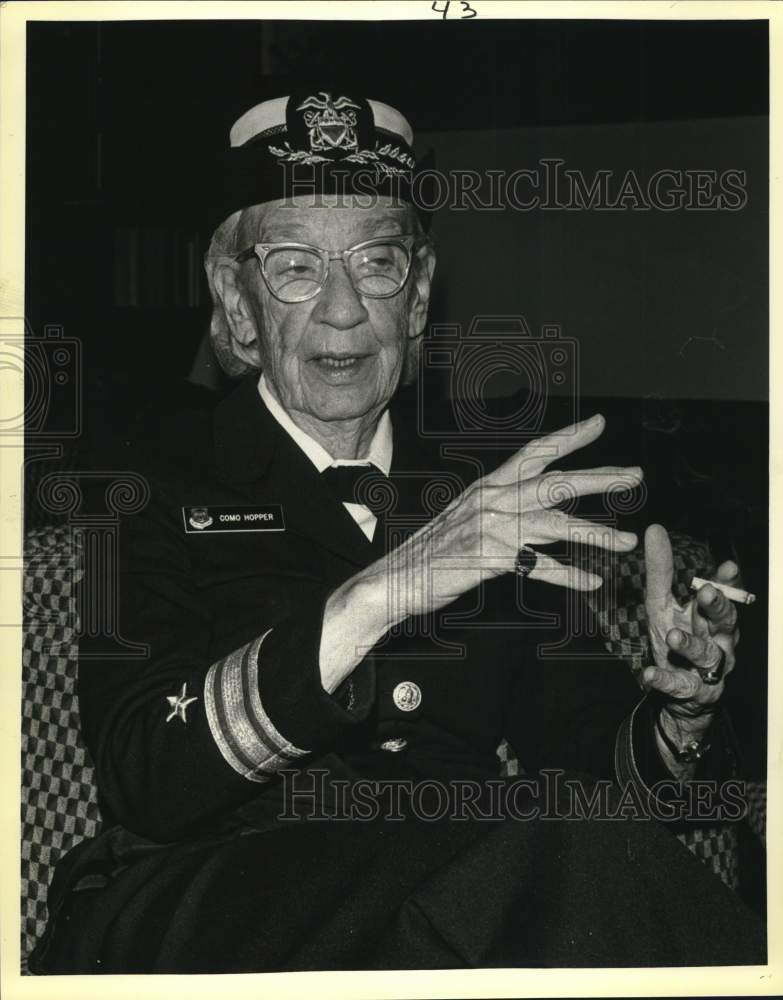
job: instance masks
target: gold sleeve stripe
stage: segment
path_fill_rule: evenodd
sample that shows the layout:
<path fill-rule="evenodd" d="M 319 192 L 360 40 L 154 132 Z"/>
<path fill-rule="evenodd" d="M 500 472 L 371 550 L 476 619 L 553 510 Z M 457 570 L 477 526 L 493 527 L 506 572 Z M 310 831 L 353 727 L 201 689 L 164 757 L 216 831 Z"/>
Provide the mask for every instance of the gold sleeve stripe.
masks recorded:
<path fill-rule="evenodd" d="M 205 683 L 205 708 L 211 732 L 222 755 L 229 765 L 246 779 L 257 782 L 267 781 L 278 771 L 297 759 L 307 755 L 309 751 L 298 748 L 279 733 L 264 709 L 259 691 L 259 675 L 263 670 L 263 664 L 259 657 L 261 646 L 268 632 L 217 661 L 209 669 Z"/>

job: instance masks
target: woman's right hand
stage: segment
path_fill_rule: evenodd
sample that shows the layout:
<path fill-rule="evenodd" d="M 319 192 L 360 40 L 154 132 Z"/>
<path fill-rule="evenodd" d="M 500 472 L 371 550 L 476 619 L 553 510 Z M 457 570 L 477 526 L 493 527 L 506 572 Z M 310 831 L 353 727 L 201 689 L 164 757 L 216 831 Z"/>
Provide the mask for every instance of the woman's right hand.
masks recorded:
<path fill-rule="evenodd" d="M 400 546 L 344 583 L 327 601 L 321 648 L 322 679 L 327 690 L 334 690 L 367 651 L 390 628 L 409 617 L 438 610 L 489 578 L 513 571 L 522 545 L 534 547 L 538 559 L 528 578 L 578 590 L 593 590 L 602 585 L 601 577 L 577 567 L 564 565 L 538 547 L 565 541 L 578 542 L 614 551 L 630 551 L 637 545 L 637 535 L 568 515 L 557 507 L 580 496 L 627 491 L 638 485 L 644 477 L 639 467 L 605 467 L 567 472 L 545 471 L 553 462 L 595 441 L 604 430 L 605 420 L 599 415 L 529 443 L 491 473 L 474 482 L 445 509 Z"/>
<path fill-rule="evenodd" d="M 546 470 L 553 462 L 593 442 L 604 431 L 605 420 L 599 415 L 527 444 L 496 470 L 473 483 L 440 514 L 370 569 L 385 576 L 390 626 L 408 617 L 438 610 L 487 579 L 514 570 L 519 549 L 529 545 L 537 551 L 537 561 L 528 578 L 580 590 L 593 590 L 602 585 L 601 577 L 576 567 L 563 565 L 538 547 L 566 541 L 592 545 L 613 551 L 631 551 L 637 544 L 636 534 L 568 515 L 557 507 L 579 496 L 627 491 L 639 485 L 644 475 L 639 467 L 604 467 L 566 472 Z"/>

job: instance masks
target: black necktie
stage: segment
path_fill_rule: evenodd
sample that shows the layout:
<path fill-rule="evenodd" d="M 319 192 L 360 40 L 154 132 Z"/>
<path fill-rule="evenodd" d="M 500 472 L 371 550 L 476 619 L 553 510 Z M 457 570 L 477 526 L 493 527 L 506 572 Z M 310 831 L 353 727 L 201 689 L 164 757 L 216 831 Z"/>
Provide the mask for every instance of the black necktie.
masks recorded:
<path fill-rule="evenodd" d="M 327 467 L 321 474 L 325 483 L 337 499 L 344 503 L 352 503 L 364 505 L 378 518 L 390 505 L 389 480 L 377 467 L 371 464 L 364 465 L 338 466 Z"/>

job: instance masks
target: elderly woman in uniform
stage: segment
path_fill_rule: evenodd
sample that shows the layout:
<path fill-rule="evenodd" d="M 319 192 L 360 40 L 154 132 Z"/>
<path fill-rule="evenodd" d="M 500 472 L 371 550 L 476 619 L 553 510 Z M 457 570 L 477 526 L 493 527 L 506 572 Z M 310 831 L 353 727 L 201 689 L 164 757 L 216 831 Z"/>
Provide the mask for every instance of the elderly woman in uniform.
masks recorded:
<path fill-rule="evenodd" d="M 633 489 L 643 478 L 639 467 L 556 471 L 564 456 L 589 446 L 605 428 L 601 415 L 533 440 L 490 471 L 427 446 L 396 390 L 415 375 L 436 258 L 414 198 L 412 128 L 396 109 L 350 94 L 323 91 L 263 102 L 244 114 L 231 129 L 221 214 L 205 263 L 215 305 L 212 328 L 215 352 L 239 385 L 204 419 L 173 430 L 146 473 L 152 487 L 149 507 L 123 524 L 121 614 L 124 635 L 149 647 L 146 661 L 81 663 L 79 687 L 84 734 L 95 763 L 106 824 L 100 836 L 75 848 L 60 864 L 50 895 L 50 925 L 30 964 L 39 972 L 206 972 L 344 968 L 725 964 L 764 961 L 763 929 L 730 891 L 650 815 L 679 781 L 730 775 L 732 741 L 718 701 L 735 662 L 736 610 L 720 590 L 706 585 L 684 609 L 671 597 L 672 553 L 664 528 L 650 526 L 645 538 L 652 659 L 637 679 L 597 641 L 569 626 L 573 609 L 603 578 L 555 554 L 579 538 L 618 554 L 636 547 L 635 534 L 568 515 L 556 500 Z M 563 788 L 596 789 L 600 782 L 637 813 L 575 820 Z M 514 748 L 525 777 L 500 779 L 496 749 L 504 738 Z M 557 791 L 534 777 L 576 775 Z M 724 564 L 718 576 L 729 582 L 737 567 Z"/>

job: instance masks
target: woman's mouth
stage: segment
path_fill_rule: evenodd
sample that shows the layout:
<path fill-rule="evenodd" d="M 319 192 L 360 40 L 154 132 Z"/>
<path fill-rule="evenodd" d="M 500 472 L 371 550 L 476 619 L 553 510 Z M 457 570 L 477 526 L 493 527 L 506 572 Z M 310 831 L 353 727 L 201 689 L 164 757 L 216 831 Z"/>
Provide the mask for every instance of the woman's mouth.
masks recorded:
<path fill-rule="evenodd" d="M 349 381 L 361 373 L 371 356 L 367 354 L 346 355 L 324 354 L 315 356 L 310 360 L 321 376 L 338 383 Z"/>
<path fill-rule="evenodd" d="M 353 366 L 363 357 L 357 354 L 352 356 L 343 356 L 339 357 L 329 356 L 320 356 L 315 359 L 319 364 L 329 368 L 338 369 L 347 368 Z"/>

